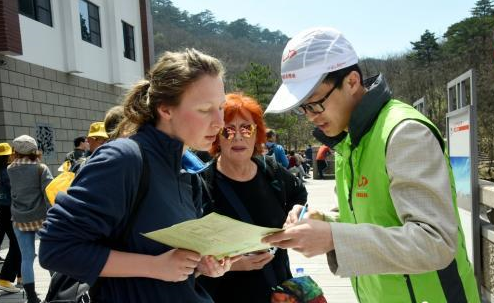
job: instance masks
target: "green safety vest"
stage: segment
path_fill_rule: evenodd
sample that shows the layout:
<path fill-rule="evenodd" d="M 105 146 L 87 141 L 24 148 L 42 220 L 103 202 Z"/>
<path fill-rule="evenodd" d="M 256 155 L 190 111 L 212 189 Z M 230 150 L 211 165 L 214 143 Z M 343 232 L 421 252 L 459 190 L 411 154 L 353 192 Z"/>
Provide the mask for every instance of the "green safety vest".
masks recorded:
<path fill-rule="evenodd" d="M 387 142 L 391 132 L 400 122 L 409 119 L 418 121 L 428 126 L 438 138 L 439 142 L 444 146 L 440 133 L 430 120 L 408 105 L 396 100 L 390 100 L 381 110 L 373 125 L 356 146 L 352 148 L 350 134 L 336 146 L 336 179 L 340 216 L 340 222 L 357 224 L 362 223 L 368 223 L 386 227 L 397 226 L 402 226 L 393 204 L 389 189 L 390 184 L 385 165 L 385 159 Z M 420 274 L 398 274 L 364 275 L 351 278 L 352 285 L 359 301 L 363 303 L 372 302 L 382 303 L 393 302 L 405 303 L 410 302 L 448 303 L 457 302 L 466 302 L 473 303 L 480 302 L 479 295 L 473 269 L 467 257 L 463 232 L 461 227 L 456 202 L 456 193 L 452 171 L 449 165 L 449 158 L 445 150 L 444 157 L 448 163 L 453 202 L 458 224 L 458 240 L 456 256 L 450 265 L 444 269 Z"/>

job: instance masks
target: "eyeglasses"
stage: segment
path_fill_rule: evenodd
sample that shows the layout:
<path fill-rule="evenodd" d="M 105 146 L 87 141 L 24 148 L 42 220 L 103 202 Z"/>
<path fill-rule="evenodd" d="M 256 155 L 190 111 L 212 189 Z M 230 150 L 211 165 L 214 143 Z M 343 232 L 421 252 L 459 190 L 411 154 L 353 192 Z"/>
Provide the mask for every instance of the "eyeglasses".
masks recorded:
<path fill-rule="evenodd" d="M 226 139 L 228 140 L 232 140 L 234 139 L 237 132 L 244 138 L 250 138 L 255 131 L 256 131 L 257 125 L 255 124 L 247 124 L 239 126 L 238 130 L 233 126 L 228 126 L 224 127 L 220 130 L 220 134 Z"/>
<path fill-rule="evenodd" d="M 331 94 L 337 87 L 337 85 L 335 85 L 323 98 L 317 101 L 312 102 L 300 105 L 299 108 L 297 108 L 293 110 L 296 114 L 301 115 L 307 114 L 307 112 L 310 112 L 314 114 L 319 114 L 325 111 L 325 108 L 322 103 L 323 103 L 328 99 Z"/>

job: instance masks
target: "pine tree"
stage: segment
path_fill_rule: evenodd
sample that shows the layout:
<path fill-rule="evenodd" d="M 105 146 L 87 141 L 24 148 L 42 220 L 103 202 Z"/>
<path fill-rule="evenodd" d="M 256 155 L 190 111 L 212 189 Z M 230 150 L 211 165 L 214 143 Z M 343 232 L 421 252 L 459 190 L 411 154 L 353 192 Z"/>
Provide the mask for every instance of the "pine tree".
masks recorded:
<path fill-rule="evenodd" d="M 494 15 L 494 6 L 491 1 L 492 0 L 478 0 L 475 5 L 475 7 L 471 10 L 472 16 L 477 17 L 481 17 L 490 16 Z"/>
<path fill-rule="evenodd" d="M 427 29 L 423 35 L 422 33 L 420 40 L 415 42 L 410 42 L 413 46 L 413 51 L 411 55 L 412 58 L 417 60 L 421 64 L 428 66 L 436 59 L 439 55 L 440 48 L 437 42 L 437 38 L 434 33 L 429 32 Z"/>
<path fill-rule="evenodd" d="M 246 70 L 237 76 L 235 83 L 236 88 L 255 98 L 265 107 L 266 107 L 276 91 L 279 85 L 279 81 L 269 66 L 253 62 L 251 62 Z"/>

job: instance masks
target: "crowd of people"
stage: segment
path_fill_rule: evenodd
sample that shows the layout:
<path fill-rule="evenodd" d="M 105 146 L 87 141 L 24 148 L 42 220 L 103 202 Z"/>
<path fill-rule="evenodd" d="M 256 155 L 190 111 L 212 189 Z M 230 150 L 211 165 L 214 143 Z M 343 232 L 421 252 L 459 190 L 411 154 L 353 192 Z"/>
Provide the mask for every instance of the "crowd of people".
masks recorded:
<path fill-rule="evenodd" d="M 35 234 L 40 235 L 39 262 L 49 272 L 59 272 L 91 285 L 91 300 L 95 302 L 258 302 L 269 302 L 272 288 L 292 276 L 286 249 L 293 249 L 309 257 L 326 254 L 331 272 L 350 279 L 359 302 L 480 302 L 472 267 L 467 257 L 454 191 L 454 183 L 441 135 L 432 122 L 409 106 L 393 98 L 382 74 L 364 81 L 354 49 L 339 31 L 329 28 L 313 28 L 300 33 L 289 41 L 283 54 L 281 69 L 283 84 L 267 108 L 266 113 L 293 111 L 304 116 L 316 126 L 313 136 L 323 144 L 315 157 L 312 145 L 301 151 L 286 151 L 277 141 L 276 131 L 266 128 L 263 109 L 257 100 L 241 93 L 224 94 L 224 69 L 219 60 L 194 49 L 164 53 L 144 78 L 129 90 L 122 103 L 109 111 L 104 121 L 91 124 L 87 136 L 74 138 L 74 150 L 66 156 L 66 165 L 77 174 L 69 190 L 58 194 L 53 208 L 45 201 L 44 189 L 53 178 L 47 166 L 42 163 L 36 140 L 28 135 L 17 136 L 11 143 L 0 143 L 0 227 L 10 239 L 10 247 L 0 274 L 0 290 L 17 293 L 16 280 L 22 284 L 29 303 L 41 302 L 36 293 L 33 268 Z M 163 245 L 141 235 L 201 216 L 215 212 L 249 223 L 284 229 L 261 240 L 274 248 L 221 259 Z M 313 208 L 301 214 L 308 197 L 304 184 L 312 165 L 317 165 L 319 175 L 323 177 L 328 155 L 334 156 L 339 213 L 336 219 Z M 429 156 L 417 163 L 413 151 L 419 149 Z M 205 164 L 191 150 L 198 152 L 209 161 Z M 238 297 L 239 286 L 249 287 Z"/>

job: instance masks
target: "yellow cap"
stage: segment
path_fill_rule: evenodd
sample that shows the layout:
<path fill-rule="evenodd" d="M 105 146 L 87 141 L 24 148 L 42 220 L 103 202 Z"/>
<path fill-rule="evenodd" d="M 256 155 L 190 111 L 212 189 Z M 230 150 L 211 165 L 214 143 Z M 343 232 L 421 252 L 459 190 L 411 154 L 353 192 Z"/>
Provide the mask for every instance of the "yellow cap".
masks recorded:
<path fill-rule="evenodd" d="M 12 154 L 12 150 L 11 146 L 7 143 L 0 143 L 0 156 L 10 155 Z"/>
<path fill-rule="evenodd" d="M 105 130 L 104 123 L 105 122 L 95 122 L 91 124 L 90 127 L 87 137 L 101 137 L 107 139 L 109 138 Z"/>

